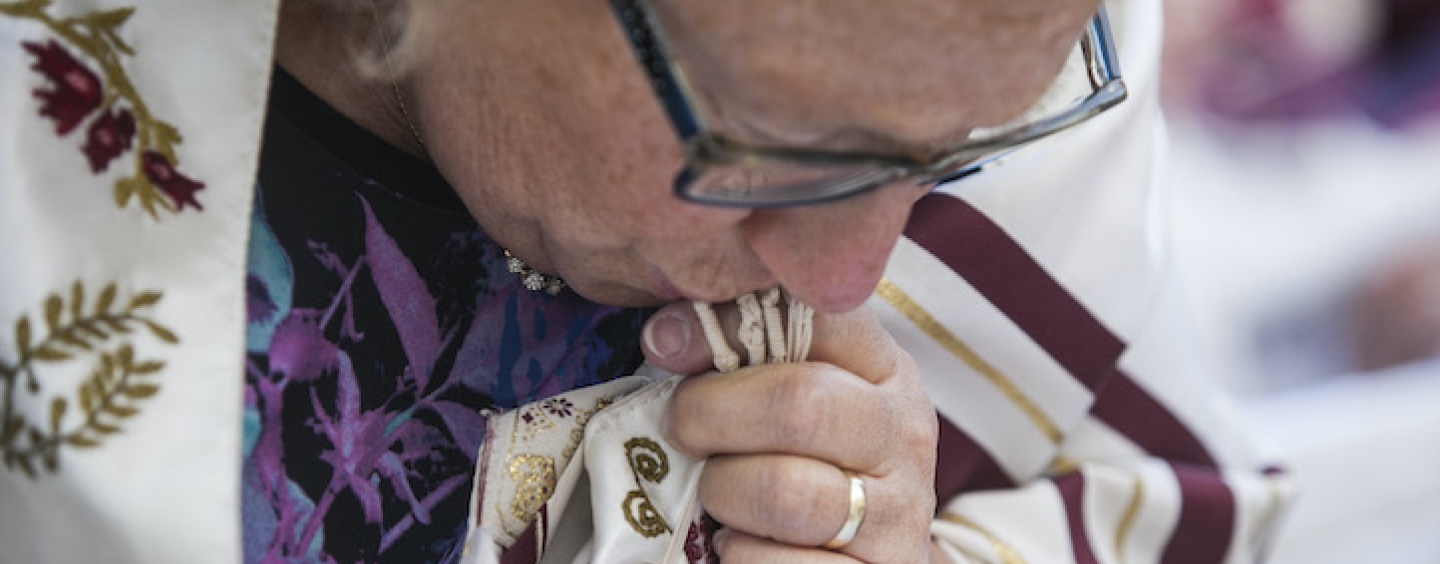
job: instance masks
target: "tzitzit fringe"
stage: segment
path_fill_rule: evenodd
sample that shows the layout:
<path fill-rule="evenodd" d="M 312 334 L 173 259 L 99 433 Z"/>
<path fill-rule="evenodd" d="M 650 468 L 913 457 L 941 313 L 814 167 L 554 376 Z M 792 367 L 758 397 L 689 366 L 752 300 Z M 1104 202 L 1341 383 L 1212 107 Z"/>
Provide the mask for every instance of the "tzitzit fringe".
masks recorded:
<path fill-rule="evenodd" d="M 802 362 L 808 357 L 813 333 L 813 309 L 797 300 L 779 286 L 761 292 L 742 295 L 735 300 L 741 319 L 736 338 L 745 349 L 747 366 L 784 362 Z M 710 304 L 695 302 L 693 306 L 702 325 L 703 333 L 710 347 L 716 369 L 722 372 L 730 372 L 740 368 L 740 355 L 730 346 L 716 313 Z M 787 314 L 782 316 L 779 305 L 782 295 L 788 307 Z"/>

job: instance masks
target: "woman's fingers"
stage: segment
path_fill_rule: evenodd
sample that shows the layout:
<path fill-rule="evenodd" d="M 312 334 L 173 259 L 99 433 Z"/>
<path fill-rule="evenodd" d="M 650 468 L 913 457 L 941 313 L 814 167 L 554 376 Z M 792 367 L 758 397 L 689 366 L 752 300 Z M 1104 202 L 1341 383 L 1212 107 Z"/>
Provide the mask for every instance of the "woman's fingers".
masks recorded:
<path fill-rule="evenodd" d="M 699 484 L 700 499 L 711 516 L 729 525 L 732 530 L 800 546 L 820 546 L 832 539 L 841 528 L 848 513 L 848 476 L 833 465 L 816 459 L 783 455 L 762 455 L 758 456 L 719 456 L 709 461 Z M 754 491 L 756 495 L 735 495 L 742 490 Z M 813 518 L 795 519 L 796 514 Z"/>
<path fill-rule="evenodd" d="M 819 548 L 789 544 L 733 530 L 725 533 L 722 540 L 718 541 L 715 547 L 723 562 L 730 563 L 757 564 L 862 564 L 862 561 L 843 553 Z"/>
<path fill-rule="evenodd" d="M 732 530 L 727 562 L 853 562 L 850 557 L 874 564 L 922 562 L 929 554 L 928 532 L 935 505 L 933 489 L 937 420 L 913 360 L 898 347 L 868 311 L 815 316 L 808 361 L 750 366 L 726 373 L 711 372 L 714 363 L 699 320 L 689 303 L 664 307 L 648 322 L 643 341 L 650 362 L 673 372 L 698 375 L 678 384 L 667 412 L 666 431 L 672 444 L 689 454 L 710 459 L 701 477 L 701 502 L 716 519 Z M 856 497 L 847 473 L 860 477 L 866 512 L 851 542 L 835 550 L 819 548 L 842 530 Z M 727 335 L 733 335 L 740 321 L 731 304 L 716 311 Z M 731 349 L 745 351 L 732 337 Z"/>
<path fill-rule="evenodd" d="M 700 500 L 710 515 L 736 533 L 769 540 L 796 548 L 818 548 L 835 538 L 852 514 L 852 487 L 847 473 L 824 461 L 784 455 L 717 456 L 708 462 L 700 482 Z M 917 495 L 905 481 L 857 475 L 863 483 L 861 501 L 863 513 L 851 542 L 834 551 L 854 556 L 868 562 L 915 562 L 918 555 L 910 548 L 927 544 L 930 518 L 926 494 Z"/>
<path fill-rule="evenodd" d="M 796 363 L 745 368 L 729 374 L 713 374 L 687 379 L 677 387 L 667 413 L 666 430 L 671 442 L 686 452 L 697 457 L 742 453 L 786 453 L 829 461 L 843 468 L 876 474 L 890 472 L 901 450 L 933 447 L 936 423 L 933 408 L 918 387 L 901 384 L 907 375 L 888 385 L 877 386 L 833 365 L 821 363 Z"/>

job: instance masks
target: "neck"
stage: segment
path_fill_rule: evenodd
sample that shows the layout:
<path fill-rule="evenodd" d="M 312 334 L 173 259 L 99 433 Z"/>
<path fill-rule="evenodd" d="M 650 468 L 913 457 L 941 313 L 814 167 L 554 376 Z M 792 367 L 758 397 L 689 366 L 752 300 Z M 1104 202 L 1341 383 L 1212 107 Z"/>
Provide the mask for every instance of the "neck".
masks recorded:
<path fill-rule="evenodd" d="M 424 159 L 426 151 L 407 116 L 415 114 L 405 110 L 404 88 L 388 59 L 391 38 L 379 36 L 383 32 L 377 24 L 385 14 L 376 14 L 371 0 L 344 3 L 352 8 L 337 8 L 341 3 L 306 0 L 284 0 L 281 7 L 275 55 L 276 62 L 315 95 L 355 123 L 398 149 Z M 365 57 L 373 58 L 373 64 L 367 64 Z"/>

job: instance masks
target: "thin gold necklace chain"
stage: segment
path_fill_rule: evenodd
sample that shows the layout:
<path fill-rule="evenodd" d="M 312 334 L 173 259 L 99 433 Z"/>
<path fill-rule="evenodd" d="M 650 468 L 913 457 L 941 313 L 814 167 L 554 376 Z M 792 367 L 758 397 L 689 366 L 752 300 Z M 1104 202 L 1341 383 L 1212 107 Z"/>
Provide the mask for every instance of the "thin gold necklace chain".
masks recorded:
<path fill-rule="evenodd" d="M 428 146 L 419 131 L 400 90 L 391 55 L 391 47 L 388 36 L 383 27 L 375 0 L 369 0 L 370 9 L 377 33 L 380 39 L 392 94 L 397 104 L 403 120 L 412 136 L 422 150 L 428 152 Z"/>

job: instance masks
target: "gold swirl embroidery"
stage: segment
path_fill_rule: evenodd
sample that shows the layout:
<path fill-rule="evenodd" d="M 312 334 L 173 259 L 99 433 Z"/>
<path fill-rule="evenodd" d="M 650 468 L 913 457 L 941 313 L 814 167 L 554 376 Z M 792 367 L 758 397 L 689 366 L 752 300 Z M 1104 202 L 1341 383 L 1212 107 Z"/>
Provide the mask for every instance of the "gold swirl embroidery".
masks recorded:
<path fill-rule="evenodd" d="M 550 498 L 554 493 L 557 479 L 554 460 L 550 457 L 526 454 L 511 456 L 508 462 L 509 477 L 517 484 L 516 493 L 510 508 L 513 516 L 525 523 L 531 522 L 539 510 Z"/>
<path fill-rule="evenodd" d="M 633 438 L 625 444 L 627 459 L 636 482 L 636 489 L 629 491 L 622 503 L 622 510 L 627 521 L 636 532 L 647 538 L 652 538 L 671 531 L 670 527 L 654 506 L 641 486 L 641 480 L 658 484 L 669 474 L 668 456 L 656 442 L 646 438 Z"/>

